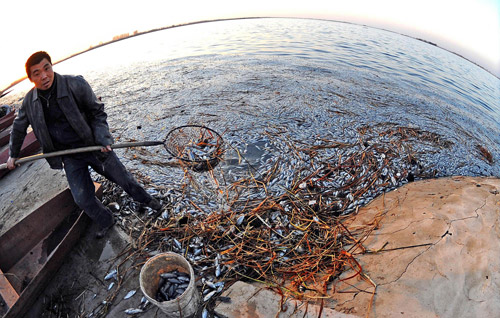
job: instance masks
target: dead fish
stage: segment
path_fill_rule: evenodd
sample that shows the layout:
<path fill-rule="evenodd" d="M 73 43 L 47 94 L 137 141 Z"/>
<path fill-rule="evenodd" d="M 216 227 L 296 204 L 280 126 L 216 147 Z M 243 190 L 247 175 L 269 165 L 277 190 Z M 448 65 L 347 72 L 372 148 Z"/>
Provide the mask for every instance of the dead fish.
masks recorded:
<path fill-rule="evenodd" d="M 200 247 L 199 249 L 195 249 L 193 255 L 195 256 L 199 256 L 201 254 L 202 250 Z"/>
<path fill-rule="evenodd" d="M 108 280 L 114 277 L 116 277 L 117 273 L 117 271 L 118 270 L 114 269 L 105 276 L 104 280 Z"/>
<path fill-rule="evenodd" d="M 182 245 L 178 240 L 174 238 L 173 240 L 175 244 L 178 249 L 182 249 Z"/>
<path fill-rule="evenodd" d="M 161 215 L 161 218 L 165 220 L 168 220 L 169 216 L 169 215 L 168 211 L 164 211 Z"/>
<path fill-rule="evenodd" d="M 202 312 L 202 318 L 208 318 L 208 311 L 205 307 Z"/>
<path fill-rule="evenodd" d="M 126 310 L 125 309 L 125 314 L 130 315 L 138 314 L 139 313 L 143 313 L 143 310 L 138 308 L 130 308 Z"/>
<path fill-rule="evenodd" d="M 185 292 L 185 288 L 183 288 L 178 287 L 178 288 L 175 292 L 177 293 L 175 294 L 181 295 Z"/>
<path fill-rule="evenodd" d="M 161 279 L 162 278 L 167 278 L 165 279 L 171 278 L 175 278 L 179 275 L 173 272 L 166 272 L 168 273 L 164 273 L 160 274 Z"/>
<path fill-rule="evenodd" d="M 244 220 L 245 216 L 246 215 L 242 215 L 237 219 L 236 223 L 238 226 L 242 224 Z"/>
<path fill-rule="evenodd" d="M 178 279 L 179 280 L 182 282 L 189 282 L 190 280 L 190 278 L 186 276 L 180 276 L 179 274 Z"/>
<path fill-rule="evenodd" d="M 225 283 L 223 282 L 218 282 L 214 285 L 217 287 L 217 292 L 219 292 L 219 293 L 223 290 Z"/>
<path fill-rule="evenodd" d="M 128 299 L 131 298 L 134 294 L 135 296 L 136 290 L 132 290 L 130 291 L 129 291 L 125 297 L 124 298 L 124 299 Z"/>
<path fill-rule="evenodd" d="M 167 281 L 173 284 L 181 284 L 181 281 L 176 278 L 170 278 L 168 279 L 167 280 Z"/>
<path fill-rule="evenodd" d="M 206 282 L 205 280 L 205 284 L 211 288 L 211 289 L 215 289 L 218 287 L 212 282 L 207 280 Z"/>
<path fill-rule="evenodd" d="M 204 298 L 204 302 L 207 302 L 217 291 L 215 290 L 207 294 Z"/>
<path fill-rule="evenodd" d="M 147 300 L 146 297 L 143 296 L 141 300 L 140 308 L 143 309 L 144 309 L 148 306 L 149 302 L 148 298 Z"/>
<path fill-rule="evenodd" d="M 217 265 L 215 271 L 215 276 L 218 277 L 219 277 L 221 273 L 221 269 L 220 265 Z"/>
<path fill-rule="evenodd" d="M 110 283 L 110 284 L 107 289 L 108 291 L 112 289 L 115 283 L 114 282 Z"/>

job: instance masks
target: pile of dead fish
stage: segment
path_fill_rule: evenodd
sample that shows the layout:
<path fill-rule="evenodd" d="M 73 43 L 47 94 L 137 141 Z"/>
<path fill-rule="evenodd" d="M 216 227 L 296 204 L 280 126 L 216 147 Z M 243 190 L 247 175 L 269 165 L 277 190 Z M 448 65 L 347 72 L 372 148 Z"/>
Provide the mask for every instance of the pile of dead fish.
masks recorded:
<path fill-rule="evenodd" d="M 219 297 L 224 288 L 237 279 L 257 280 L 297 297 L 324 297 L 335 288 L 330 285 L 345 269 L 355 264 L 348 250 L 367 229 L 351 232 L 344 227 L 343 220 L 358 209 L 385 192 L 417 179 L 432 176 L 419 162 L 420 153 L 413 151 L 412 143 L 431 144 L 435 147 L 447 147 L 438 136 L 406 127 L 390 127 L 382 131 L 369 128 L 358 131 L 345 141 L 340 142 L 326 137 L 317 137 L 312 141 L 294 142 L 285 132 L 269 130 L 249 141 L 239 141 L 231 136 L 225 136 L 236 150 L 225 154 L 228 163 L 206 173 L 194 173 L 184 170 L 182 178 L 171 180 L 171 184 L 154 184 L 146 177 L 137 176 L 147 189 L 165 205 L 162 214 L 157 218 L 114 187 L 107 188 L 104 200 L 118 202 L 121 210 L 115 213 L 122 228 L 134 238 L 135 253 L 145 259 L 162 252 L 171 251 L 181 254 L 191 263 L 197 277 L 201 278 L 201 291 L 206 305 Z M 238 160 L 229 161 L 232 156 Z"/>
<path fill-rule="evenodd" d="M 203 141 L 201 142 L 197 142 L 188 144 L 184 149 L 183 154 L 182 152 L 181 157 L 192 161 L 200 161 L 209 160 L 215 157 L 219 147 L 216 143 L 212 144 L 208 141 Z"/>

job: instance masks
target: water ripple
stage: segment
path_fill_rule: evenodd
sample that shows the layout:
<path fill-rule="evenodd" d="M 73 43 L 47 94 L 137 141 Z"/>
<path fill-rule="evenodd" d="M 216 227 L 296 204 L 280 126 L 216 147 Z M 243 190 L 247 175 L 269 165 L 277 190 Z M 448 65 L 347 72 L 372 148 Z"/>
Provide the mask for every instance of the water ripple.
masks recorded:
<path fill-rule="evenodd" d="M 426 165 L 439 167 L 441 175 L 461 174 L 499 175 L 500 146 L 500 80 L 470 62 L 432 45 L 390 32 L 351 24 L 314 20 L 292 19 L 256 19 L 206 23 L 186 26 L 143 35 L 90 51 L 55 66 L 57 73 L 83 74 L 106 103 L 113 134 L 121 139 L 160 138 L 170 127 L 191 122 L 201 122 L 223 131 L 227 130 L 253 136 L 270 127 L 286 127 L 300 130 L 297 138 L 311 139 L 321 134 L 340 139 L 355 136 L 354 131 L 364 125 L 393 124 L 417 127 L 438 134 L 455 145 L 450 151 L 431 149 L 425 155 Z M 496 160 L 492 166 L 477 158 L 475 147 L 480 144 L 489 149 Z M 12 104 L 19 103 L 19 98 L 13 94 Z M 19 92 L 27 88 L 19 84 Z M 128 164 L 141 166 L 132 160 Z"/>

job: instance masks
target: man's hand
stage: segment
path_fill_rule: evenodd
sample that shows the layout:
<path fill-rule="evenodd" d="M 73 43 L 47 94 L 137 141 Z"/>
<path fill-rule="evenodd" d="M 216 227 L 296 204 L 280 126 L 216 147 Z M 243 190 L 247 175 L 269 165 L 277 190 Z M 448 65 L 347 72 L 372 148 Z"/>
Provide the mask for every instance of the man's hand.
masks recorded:
<path fill-rule="evenodd" d="M 101 152 L 108 152 L 112 151 L 111 145 L 107 145 L 107 146 L 101 148 Z"/>
<path fill-rule="evenodd" d="M 10 170 L 12 170 L 16 168 L 15 161 L 19 158 L 13 158 L 9 157 L 7 161 L 7 168 Z"/>

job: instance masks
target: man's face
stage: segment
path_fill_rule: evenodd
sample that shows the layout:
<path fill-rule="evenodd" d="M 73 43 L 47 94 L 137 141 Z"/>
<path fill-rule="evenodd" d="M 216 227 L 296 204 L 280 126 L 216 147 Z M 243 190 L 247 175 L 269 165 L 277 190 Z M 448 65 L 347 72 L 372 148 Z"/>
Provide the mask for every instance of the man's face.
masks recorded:
<path fill-rule="evenodd" d="M 34 84 L 36 88 L 43 90 L 49 89 L 52 85 L 54 78 L 54 74 L 52 66 L 48 60 L 45 57 L 41 62 L 37 64 L 30 67 L 30 74 L 31 76 L 30 81 Z"/>

